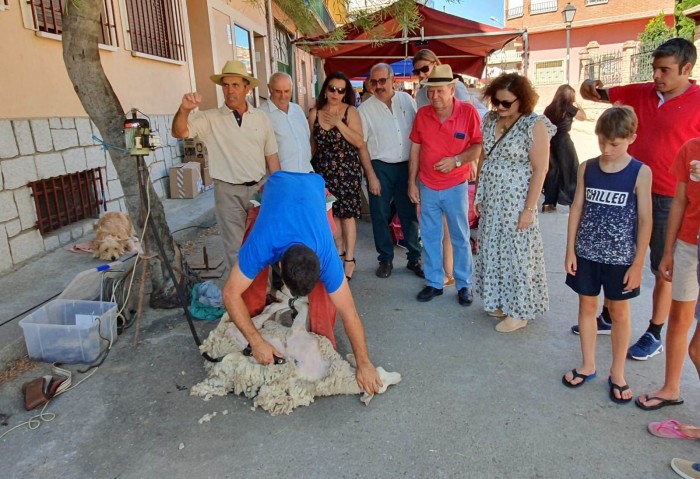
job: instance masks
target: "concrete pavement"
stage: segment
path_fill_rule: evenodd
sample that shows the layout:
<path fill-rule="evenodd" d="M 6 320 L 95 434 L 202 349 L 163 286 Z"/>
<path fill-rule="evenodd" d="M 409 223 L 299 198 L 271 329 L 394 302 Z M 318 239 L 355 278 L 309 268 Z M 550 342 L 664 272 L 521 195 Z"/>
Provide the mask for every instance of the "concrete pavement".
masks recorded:
<path fill-rule="evenodd" d="M 375 278 L 376 258 L 369 223 L 359 222 L 357 268 L 350 286 L 367 331 L 370 353 L 375 365 L 402 372 L 404 380 L 366 407 L 354 396 L 323 398 L 284 417 L 272 417 L 262 411 L 252 411 L 250 400 L 232 395 L 207 401 L 189 395 L 189 389 L 205 377 L 204 367 L 180 310 L 149 311 L 144 315 L 140 346 L 133 348 L 131 330 L 115 343 L 105 363 L 85 382 L 51 402 L 47 410 L 57 417 L 32 431 L 24 427 L 0 439 L 0 461 L 3 477 L 42 478 L 260 477 L 349 478 L 502 478 L 538 478 L 677 477 L 668 466 L 672 457 L 700 459 L 695 442 L 660 439 L 647 434 L 646 424 L 668 418 L 698 423 L 697 406 L 700 402 L 699 378 L 688 361 L 683 375 L 685 405 L 651 412 L 641 411 L 633 405 L 617 405 L 609 401 L 606 378 L 611 359 L 609 337 L 598 337 L 598 378 L 576 390 L 562 387 L 560 377 L 580 362 L 579 340 L 568 329 L 576 322 L 577 298 L 564 284 L 563 260 L 568 208 L 560 208 L 556 214 L 539 215 L 544 238 L 551 310 L 523 330 L 505 335 L 493 331 L 496 321 L 483 313 L 479 297 L 471 307 L 459 307 L 453 287 L 427 304 L 414 300 L 423 283 L 405 268 L 404 250 L 396 249 L 394 274 L 388 279 Z M 0 426 L 0 434 L 34 415 L 22 409 L 21 383 L 49 371 L 47 364 L 0 385 L 0 424 L 4 413 L 8 426 Z M 646 362 L 627 362 L 627 379 L 636 395 L 651 391 L 662 381 L 665 354 Z M 645 330 L 650 315 L 653 278 L 646 268 L 641 298 L 631 301 L 634 340 Z M 340 324 L 337 331 L 340 353 L 350 351 Z M 217 412 L 211 421 L 199 424 L 200 417 Z M 201 335 L 214 324 L 197 323 Z M 211 200 L 203 197 L 198 209 L 211 206 Z M 179 215 L 190 209 L 181 201 Z M 206 239 L 216 252 L 216 238 Z"/>

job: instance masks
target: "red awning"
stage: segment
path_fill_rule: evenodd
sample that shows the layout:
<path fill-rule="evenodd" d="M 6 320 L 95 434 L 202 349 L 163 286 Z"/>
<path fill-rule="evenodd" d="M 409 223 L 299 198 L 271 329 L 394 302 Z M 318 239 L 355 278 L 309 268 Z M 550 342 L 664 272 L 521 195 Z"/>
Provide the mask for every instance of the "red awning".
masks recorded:
<path fill-rule="evenodd" d="M 379 45 L 372 45 L 371 34 L 359 31 L 353 23 L 341 26 L 347 33 L 345 39 L 334 47 L 320 45 L 326 36 L 299 39 L 294 43 L 308 46 L 312 54 L 325 60 L 324 70 L 328 73 L 335 71 L 342 71 L 351 77 L 361 75 L 369 71 L 373 65 L 379 62 L 393 63 L 398 60 L 412 57 L 419 50 L 425 48 L 432 50 L 442 62 L 450 65 L 455 73 L 461 73 L 476 77 L 481 77 L 487 56 L 492 52 L 503 48 L 506 44 L 522 35 L 525 31 L 515 30 L 507 30 L 458 17 L 418 4 L 417 7 L 422 18 L 420 31 L 404 34 L 396 21 L 392 18 L 386 18 L 378 28 L 384 32 L 384 42 Z"/>

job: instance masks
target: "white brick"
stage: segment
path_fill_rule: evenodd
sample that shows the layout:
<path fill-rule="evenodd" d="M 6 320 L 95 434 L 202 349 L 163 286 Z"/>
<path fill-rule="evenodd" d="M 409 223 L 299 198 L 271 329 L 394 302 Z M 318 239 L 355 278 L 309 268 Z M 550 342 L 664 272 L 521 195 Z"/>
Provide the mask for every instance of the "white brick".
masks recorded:
<path fill-rule="evenodd" d="M 19 155 L 19 151 L 15 138 L 11 122 L 8 120 L 0 120 L 0 158 L 11 158 Z"/>
<path fill-rule="evenodd" d="M 43 179 L 64 175 L 66 172 L 62 155 L 59 153 L 51 153 L 47 154 L 35 155 L 35 162 L 38 178 Z"/>
<path fill-rule="evenodd" d="M 17 264 L 40 254 L 44 252 L 43 240 L 37 229 L 10 239 L 9 244 L 13 263 Z"/>
<path fill-rule="evenodd" d="M 0 222 L 4 222 L 13 219 L 18 218 L 19 214 L 16 207 L 12 191 L 0 191 Z"/>
<path fill-rule="evenodd" d="M 71 226 L 71 236 L 73 240 L 76 240 L 82 238 L 83 234 L 83 227 L 78 222 L 78 226 L 72 225 Z"/>
<path fill-rule="evenodd" d="M 14 197 L 23 231 L 29 229 L 36 225 L 37 219 L 34 201 L 30 193 L 30 187 L 23 187 L 14 191 Z"/>
<path fill-rule="evenodd" d="M 105 151 L 99 146 L 92 146 L 84 149 L 87 162 L 87 169 L 104 168 L 106 165 Z"/>
<path fill-rule="evenodd" d="M 164 190 L 161 181 L 157 181 L 153 183 L 153 187 L 156 194 L 159 198 L 163 198 L 164 196 Z"/>
<path fill-rule="evenodd" d="M 91 120 L 91 126 L 94 137 L 95 136 L 103 140 L 102 135 L 97 126 Z"/>
<path fill-rule="evenodd" d="M 45 251 L 52 251 L 57 249 L 60 247 L 60 243 L 57 235 L 50 235 L 52 236 L 48 236 L 44 237 L 44 247 Z"/>
<path fill-rule="evenodd" d="M 21 234 L 22 228 L 21 223 L 19 219 L 15 219 L 6 223 L 5 226 L 7 232 L 7 236 L 11 238 L 18 235 L 20 232 Z"/>
<path fill-rule="evenodd" d="M 30 182 L 38 180 L 38 178 L 33 155 L 11 160 L 6 160 L 0 163 L 5 184 L 5 189 L 14 189 L 25 185 Z"/>
<path fill-rule="evenodd" d="M 111 200 L 107 202 L 107 211 L 122 211 L 121 208 L 121 200 Z"/>
<path fill-rule="evenodd" d="M 12 258 L 10 253 L 9 244 L 6 232 L 4 227 L 0 224 L 0 273 L 10 270 L 12 267 Z"/>
<path fill-rule="evenodd" d="M 15 133 L 15 137 L 19 148 L 20 155 L 27 155 L 34 154 L 35 152 L 34 144 L 29 123 L 27 120 L 15 120 L 13 123 Z"/>
<path fill-rule="evenodd" d="M 51 129 L 62 129 L 62 125 L 61 120 L 60 118 L 50 118 L 49 121 L 49 125 Z"/>
<path fill-rule="evenodd" d="M 75 121 L 75 126 L 78 136 L 80 146 L 90 146 L 95 144 L 94 140 L 92 138 L 92 128 L 89 119 L 83 118 L 76 118 Z"/>
<path fill-rule="evenodd" d="M 168 171 L 165 165 L 165 162 L 160 162 L 153 165 L 150 169 L 151 179 L 154 180 L 158 180 L 168 175 Z"/>
<path fill-rule="evenodd" d="M 49 126 L 49 121 L 44 119 L 38 120 L 30 120 L 30 123 L 36 149 L 40 152 L 47 152 L 53 150 L 53 143 Z"/>
<path fill-rule="evenodd" d="M 95 219 L 91 219 L 89 220 L 85 220 L 82 225 L 83 229 L 83 236 L 94 233 L 94 227 L 93 229 L 94 224 L 98 221 Z"/>
<path fill-rule="evenodd" d="M 53 140 L 54 148 L 57 150 L 64 150 L 69 148 L 78 147 L 78 140 L 77 131 L 73 129 L 69 130 L 55 129 L 51 129 L 51 135 Z"/>
<path fill-rule="evenodd" d="M 71 129 L 75 128 L 75 122 L 73 118 L 62 118 L 61 120 L 61 124 L 63 129 Z"/>
<path fill-rule="evenodd" d="M 121 184 L 119 180 L 112 180 L 107 182 L 108 190 L 109 192 L 108 197 L 113 200 L 124 196 L 123 190 Z"/>
<path fill-rule="evenodd" d="M 155 160 L 156 162 L 160 162 L 165 160 L 165 158 L 164 153 L 162 148 L 159 148 L 155 150 L 155 156 L 154 154 Z"/>
<path fill-rule="evenodd" d="M 117 178 L 118 177 L 117 172 L 109 155 L 106 155 L 106 179 L 108 180 L 112 180 Z"/>
<path fill-rule="evenodd" d="M 83 148 L 73 148 L 62 153 L 64 165 L 67 173 L 73 173 L 83 171 L 87 169 L 87 165 L 86 160 L 85 153 Z"/>
<path fill-rule="evenodd" d="M 66 230 L 61 230 L 58 234 L 58 238 L 59 242 L 61 245 L 65 245 L 71 242 L 72 240 L 70 231 Z"/>

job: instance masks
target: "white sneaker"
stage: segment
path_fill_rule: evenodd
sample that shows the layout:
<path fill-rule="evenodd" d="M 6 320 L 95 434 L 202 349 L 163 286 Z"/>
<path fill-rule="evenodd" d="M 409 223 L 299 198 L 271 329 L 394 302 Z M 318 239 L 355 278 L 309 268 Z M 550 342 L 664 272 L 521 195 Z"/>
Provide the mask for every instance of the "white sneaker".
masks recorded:
<path fill-rule="evenodd" d="M 693 461 L 683 460 L 685 459 L 674 458 L 671 462 L 671 466 L 674 471 L 681 477 L 685 479 L 700 479 L 700 463 L 694 463 Z"/>

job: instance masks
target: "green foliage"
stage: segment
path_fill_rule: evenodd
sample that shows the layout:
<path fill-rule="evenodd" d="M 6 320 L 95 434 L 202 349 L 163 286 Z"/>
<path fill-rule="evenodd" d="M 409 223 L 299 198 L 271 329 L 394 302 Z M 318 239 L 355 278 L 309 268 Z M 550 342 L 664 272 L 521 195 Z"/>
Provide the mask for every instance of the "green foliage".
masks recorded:
<path fill-rule="evenodd" d="M 657 43 L 666 40 L 675 36 L 675 32 L 673 28 L 665 24 L 665 14 L 661 11 L 657 16 L 650 20 L 645 29 L 638 37 L 639 41 L 644 45 Z"/>
<path fill-rule="evenodd" d="M 409 33 L 415 33 L 419 28 L 422 19 L 418 13 L 418 7 L 414 0 L 400 0 L 383 10 L 379 2 L 363 10 L 351 13 L 347 23 L 354 22 L 357 31 L 366 32 L 374 44 L 379 44 L 388 36 L 394 35 L 395 31 L 388 31 L 382 25 L 387 18 L 395 18 L 398 24 L 398 31 L 405 30 Z M 313 34 L 315 21 L 312 6 L 303 0 L 273 0 L 304 35 Z M 350 31 L 347 27 L 340 27 L 329 33 L 324 43 L 331 48 L 336 46 L 338 42 L 344 39 Z M 264 0 L 246 0 L 247 2 L 264 9 Z M 318 0 L 309 0 L 310 3 Z"/>

